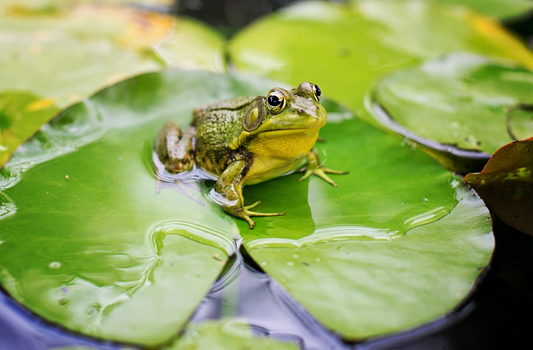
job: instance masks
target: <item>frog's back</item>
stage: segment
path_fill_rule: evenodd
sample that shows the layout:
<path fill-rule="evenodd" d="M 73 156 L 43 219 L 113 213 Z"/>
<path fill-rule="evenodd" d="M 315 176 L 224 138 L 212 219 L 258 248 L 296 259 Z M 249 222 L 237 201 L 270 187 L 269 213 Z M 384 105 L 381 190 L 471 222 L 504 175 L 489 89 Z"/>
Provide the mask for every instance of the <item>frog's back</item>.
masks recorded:
<path fill-rule="evenodd" d="M 238 110 L 243 108 L 250 104 L 253 100 L 257 98 L 257 96 L 243 96 L 232 99 L 217 102 L 207 106 L 207 109 L 212 110 Z"/>
<path fill-rule="evenodd" d="M 222 101 L 203 107 L 197 109 L 194 113 L 193 124 L 196 128 L 196 159 L 198 164 L 206 170 L 218 176 L 226 167 L 228 160 L 234 150 L 238 147 L 237 143 L 239 135 L 243 132 L 243 119 L 247 106 L 255 100 L 258 96 L 245 96 L 229 100 Z"/>

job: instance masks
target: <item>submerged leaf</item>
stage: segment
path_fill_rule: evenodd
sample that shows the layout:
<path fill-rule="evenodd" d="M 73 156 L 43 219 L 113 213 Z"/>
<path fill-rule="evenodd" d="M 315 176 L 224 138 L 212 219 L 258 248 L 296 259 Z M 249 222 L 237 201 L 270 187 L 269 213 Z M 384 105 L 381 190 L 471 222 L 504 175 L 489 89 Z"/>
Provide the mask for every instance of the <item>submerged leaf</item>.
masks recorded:
<path fill-rule="evenodd" d="M 501 148 L 494 154 L 481 173 L 468 174 L 464 180 L 476 190 L 489 208 L 493 212 L 506 223 L 515 228 L 528 234 L 533 235 L 533 180 L 533 137 L 528 139 L 511 143 Z"/>

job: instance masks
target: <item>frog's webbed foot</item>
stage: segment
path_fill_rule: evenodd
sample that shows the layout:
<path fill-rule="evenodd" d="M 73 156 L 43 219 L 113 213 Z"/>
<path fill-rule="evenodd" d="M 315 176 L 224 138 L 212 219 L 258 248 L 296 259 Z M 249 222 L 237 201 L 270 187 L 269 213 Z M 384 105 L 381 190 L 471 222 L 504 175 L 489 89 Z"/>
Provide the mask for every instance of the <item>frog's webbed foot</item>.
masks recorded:
<path fill-rule="evenodd" d="M 247 215 L 252 216 L 270 217 L 273 216 L 282 216 L 286 214 L 284 213 L 260 213 L 248 210 L 256 207 L 259 203 L 260 205 L 261 201 L 257 201 L 251 205 L 243 207 L 243 210 Z"/>
<path fill-rule="evenodd" d="M 338 188 L 338 186 L 326 173 L 335 174 L 348 174 L 348 171 L 339 171 L 327 168 L 319 164 L 318 156 L 315 150 L 311 150 L 307 156 L 307 163 L 302 166 L 302 168 L 305 172 L 303 176 L 298 180 L 301 181 L 306 179 L 313 174 L 321 178 L 333 186 Z"/>
<path fill-rule="evenodd" d="M 284 213 L 262 213 L 256 212 L 249 210 L 255 207 L 262 202 L 258 201 L 251 205 L 240 208 L 235 209 L 235 213 L 230 213 L 248 222 L 250 229 L 253 229 L 256 223 L 250 218 L 255 216 L 258 217 L 263 217 L 282 216 L 286 214 Z"/>
<path fill-rule="evenodd" d="M 244 206 L 244 199 L 242 195 L 242 188 L 246 174 L 247 164 L 245 160 L 238 160 L 229 165 L 226 169 L 220 176 L 215 186 L 215 191 L 225 199 L 219 202 L 224 211 L 242 220 L 246 221 L 252 230 L 256 224 L 250 217 L 265 217 L 285 215 L 285 213 L 264 213 L 256 212 L 251 210 L 261 203 L 258 201 L 248 206 Z"/>
<path fill-rule="evenodd" d="M 348 172 L 346 171 L 338 171 L 323 167 L 319 166 L 319 167 L 314 169 L 306 168 L 305 169 L 305 174 L 298 181 L 302 181 L 309 177 L 309 176 L 313 174 L 323 179 L 327 182 L 335 187 L 339 187 L 338 186 L 330 177 L 326 175 L 326 173 L 337 174 L 348 174 Z"/>

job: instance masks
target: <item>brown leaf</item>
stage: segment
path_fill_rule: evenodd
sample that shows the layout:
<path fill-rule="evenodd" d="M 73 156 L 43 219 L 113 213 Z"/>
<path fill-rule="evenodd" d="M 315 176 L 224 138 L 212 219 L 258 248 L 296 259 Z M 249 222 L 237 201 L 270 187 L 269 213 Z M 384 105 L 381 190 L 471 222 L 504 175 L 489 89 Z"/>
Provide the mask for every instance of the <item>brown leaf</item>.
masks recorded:
<path fill-rule="evenodd" d="M 481 173 L 470 173 L 463 180 L 473 187 L 483 199 L 489 209 L 510 226 L 533 236 L 533 137 L 522 141 L 516 141 L 506 145 L 495 152 Z"/>

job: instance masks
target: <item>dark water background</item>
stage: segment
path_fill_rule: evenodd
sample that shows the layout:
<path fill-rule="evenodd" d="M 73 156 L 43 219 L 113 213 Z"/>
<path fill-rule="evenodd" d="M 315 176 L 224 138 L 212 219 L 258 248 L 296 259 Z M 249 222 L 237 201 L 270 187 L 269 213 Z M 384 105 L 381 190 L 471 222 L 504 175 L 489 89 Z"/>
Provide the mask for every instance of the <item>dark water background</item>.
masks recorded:
<path fill-rule="evenodd" d="M 346 344 L 334 334 L 327 331 L 299 306 L 292 299 L 278 284 L 265 274 L 249 259 L 240 255 L 233 259 L 233 264 L 215 284 L 210 293 L 203 301 L 192 318 L 193 323 L 228 316 L 245 317 L 252 325 L 257 335 L 298 342 L 303 349 L 312 350 L 335 349 L 519 349 L 531 348 L 530 335 L 533 311 L 533 296 L 523 291 L 533 291 L 533 259 L 526 253 L 533 250 L 533 238 L 511 228 L 495 218 L 494 225 L 496 240 L 496 249 L 493 261 L 470 300 L 458 310 L 420 328 L 391 336 L 354 344 Z M 124 348 L 124 344 L 115 344 L 85 337 L 63 329 L 36 316 L 10 298 L 4 291 L 0 289 L 0 350 L 42 350 L 64 346 L 85 346 L 103 350 Z M 286 0 L 182 0 L 172 11 L 202 20 L 216 27 L 228 37 L 260 16 L 294 1 Z M 533 42 L 533 12 L 522 17 L 503 22 L 506 27 L 532 46 Z M 155 9 L 165 12 L 166 8 Z"/>

